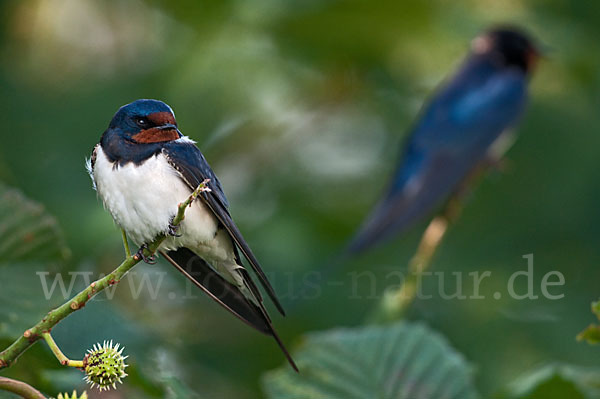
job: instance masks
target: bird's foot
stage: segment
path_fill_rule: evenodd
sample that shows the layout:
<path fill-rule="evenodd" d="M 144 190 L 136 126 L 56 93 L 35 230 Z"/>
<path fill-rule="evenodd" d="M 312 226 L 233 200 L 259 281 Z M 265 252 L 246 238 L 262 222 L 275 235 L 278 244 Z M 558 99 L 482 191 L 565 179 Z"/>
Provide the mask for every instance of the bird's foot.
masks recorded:
<path fill-rule="evenodd" d="M 147 244 L 143 244 L 139 249 L 136 254 L 136 256 L 142 259 L 145 263 L 150 264 L 155 264 L 156 262 L 156 257 L 155 255 L 147 256 L 144 254 L 144 250 L 147 250 L 148 248 Z"/>
<path fill-rule="evenodd" d="M 179 233 L 179 225 L 174 225 L 173 223 L 173 219 L 171 219 L 170 223 L 169 221 L 168 229 L 167 231 L 168 235 L 175 237 L 181 237 L 181 235 L 183 234 Z"/>

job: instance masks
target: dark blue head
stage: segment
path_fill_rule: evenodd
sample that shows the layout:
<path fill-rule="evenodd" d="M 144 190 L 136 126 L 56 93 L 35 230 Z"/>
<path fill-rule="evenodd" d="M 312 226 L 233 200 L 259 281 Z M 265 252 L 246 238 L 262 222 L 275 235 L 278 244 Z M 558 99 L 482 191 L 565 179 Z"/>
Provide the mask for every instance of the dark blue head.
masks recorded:
<path fill-rule="evenodd" d="M 165 142 L 175 140 L 181 137 L 181 133 L 177 130 L 177 125 L 173 111 L 168 105 L 161 101 L 148 99 L 140 99 L 121 107 L 114 116 L 109 125 L 109 130 L 115 133 L 123 139 L 135 143 L 141 144 Z"/>
<path fill-rule="evenodd" d="M 166 143 L 179 139 L 183 135 L 179 132 L 173 112 L 169 106 L 158 100 L 141 99 L 121 107 L 113 117 L 108 128 L 102 136 L 100 143 L 104 152 L 112 162 L 117 162 L 119 166 L 129 162 L 138 164 L 161 151 Z"/>
<path fill-rule="evenodd" d="M 530 38 L 523 32 L 517 28 L 513 27 L 500 27 L 490 30 L 474 39 L 472 43 L 472 52 L 476 55 L 488 57 L 506 67 L 516 67 L 526 72 L 531 72 L 540 56 L 540 53 Z"/>

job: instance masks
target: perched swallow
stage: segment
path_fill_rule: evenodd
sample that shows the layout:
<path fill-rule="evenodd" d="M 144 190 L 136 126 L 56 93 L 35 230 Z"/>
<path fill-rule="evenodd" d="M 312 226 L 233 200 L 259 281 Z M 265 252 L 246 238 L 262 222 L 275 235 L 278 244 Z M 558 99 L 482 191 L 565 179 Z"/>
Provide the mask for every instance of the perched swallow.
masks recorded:
<path fill-rule="evenodd" d="M 499 159 L 511 136 L 510 129 L 514 127 L 525 107 L 529 77 L 540 55 L 533 43 L 524 33 L 512 28 L 498 28 L 483 34 L 473 40 L 470 53 L 456 74 L 438 91 L 424 108 L 407 139 L 400 162 L 383 198 L 376 206 L 346 249 L 348 254 L 361 252 L 407 229 L 417 221 L 429 214 L 453 193 L 473 170 L 487 160 Z"/>
<path fill-rule="evenodd" d="M 282 316 L 284 311 L 256 258 L 229 213 L 227 199 L 219 181 L 195 143 L 179 131 L 172 108 L 160 101 L 142 99 L 121 107 L 115 115 L 93 151 L 87 166 L 98 194 L 115 221 L 137 245 L 142 246 L 153 241 L 158 234 L 168 234 L 159 251 L 169 262 L 213 299 L 240 319 L 261 332 L 274 337 L 293 368 L 298 369 L 273 327 L 259 290 L 242 263 L 240 252 L 245 257 Z M 176 230 L 171 223 L 180 205 L 206 178 L 211 192 L 203 192 L 185 213 L 185 218 Z"/>

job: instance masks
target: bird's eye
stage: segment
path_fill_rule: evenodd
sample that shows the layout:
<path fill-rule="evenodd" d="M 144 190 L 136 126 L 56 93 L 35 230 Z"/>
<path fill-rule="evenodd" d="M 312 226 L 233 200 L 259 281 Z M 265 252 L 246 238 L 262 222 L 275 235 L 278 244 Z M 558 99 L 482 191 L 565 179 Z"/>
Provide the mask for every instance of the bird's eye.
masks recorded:
<path fill-rule="evenodd" d="M 149 125 L 149 123 L 147 119 L 142 117 L 136 119 L 136 124 L 141 127 L 145 127 Z"/>

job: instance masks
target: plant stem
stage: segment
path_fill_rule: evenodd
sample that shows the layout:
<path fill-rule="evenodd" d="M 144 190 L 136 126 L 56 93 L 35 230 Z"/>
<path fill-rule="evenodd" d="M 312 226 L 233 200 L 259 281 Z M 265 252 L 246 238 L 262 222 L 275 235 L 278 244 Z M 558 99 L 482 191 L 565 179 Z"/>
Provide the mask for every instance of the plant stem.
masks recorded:
<path fill-rule="evenodd" d="M 127 235 L 124 229 L 121 229 L 122 238 L 125 252 L 126 257 L 130 257 L 131 255 L 130 249 L 127 237 Z"/>
<path fill-rule="evenodd" d="M 160 234 L 142 250 L 135 254 L 126 258 L 114 271 L 102 278 L 91 283 L 90 285 L 67 302 L 55 309 L 49 312 L 42 320 L 32 327 L 28 329 L 15 341 L 10 346 L 0 353 L 0 369 L 9 367 L 16 361 L 18 357 L 34 343 L 42 338 L 44 333 L 49 333 L 55 325 L 72 313 L 84 307 L 89 300 L 106 288 L 118 283 L 129 270 L 142 260 L 142 254 L 147 257 L 153 256 L 161 244 L 166 239 L 166 234 Z M 185 201 L 179 204 L 177 213 L 172 222 L 174 226 L 179 225 L 184 218 L 186 209 L 201 193 L 209 191 L 208 185 L 209 179 L 205 179 L 193 192 Z"/>
<path fill-rule="evenodd" d="M 470 192 L 471 187 L 477 182 L 490 167 L 497 168 L 502 166 L 501 154 L 497 157 L 493 155 L 483 161 L 472 170 L 457 188 L 455 192 L 448 200 L 444 208 L 429 224 L 422 236 L 416 252 L 408 263 L 409 274 L 400 287 L 390 288 L 385 292 L 377 307 L 368 317 L 369 322 L 377 323 L 396 320 L 402 318 L 410 305 L 418 294 L 422 278 L 429 267 L 434 256 L 451 223 L 457 220 L 462 210 L 464 199 Z"/>
<path fill-rule="evenodd" d="M 58 346 L 49 332 L 44 332 L 46 333 L 42 333 L 42 336 L 53 353 L 58 360 L 63 365 L 71 367 L 82 368 L 84 367 L 83 361 L 79 361 L 71 360 L 65 356 Z"/>
<path fill-rule="evenodd" d="M 0 377 L 0 389 L 6 391 L 14 393 L 26 399 L 47 399 L 44 395 L 37 390 L 31 386 L 21 381 L 15 380 L 8 378 L 4 377 Z"/>
<path fill-rule="evenodd" d="M 451 198 L 442 212 L 431 221 L 422 236 L 416 252 L 409 262 L 408 271 L 408 276 L 405 278 L 400 287 L 388 288 L 385 292 L 382 299 L 373 313 L 368 317 L 369 321 L 375 323 L 396 320 L 402 318 L 406 311 L 417 296 L 423 275 L 428 269 L 435 254 L 451 223 L 458 218 L 461 208 L 462 199 L 465 194 L 465 190 L 459 190 L 456 195 Z"/>

